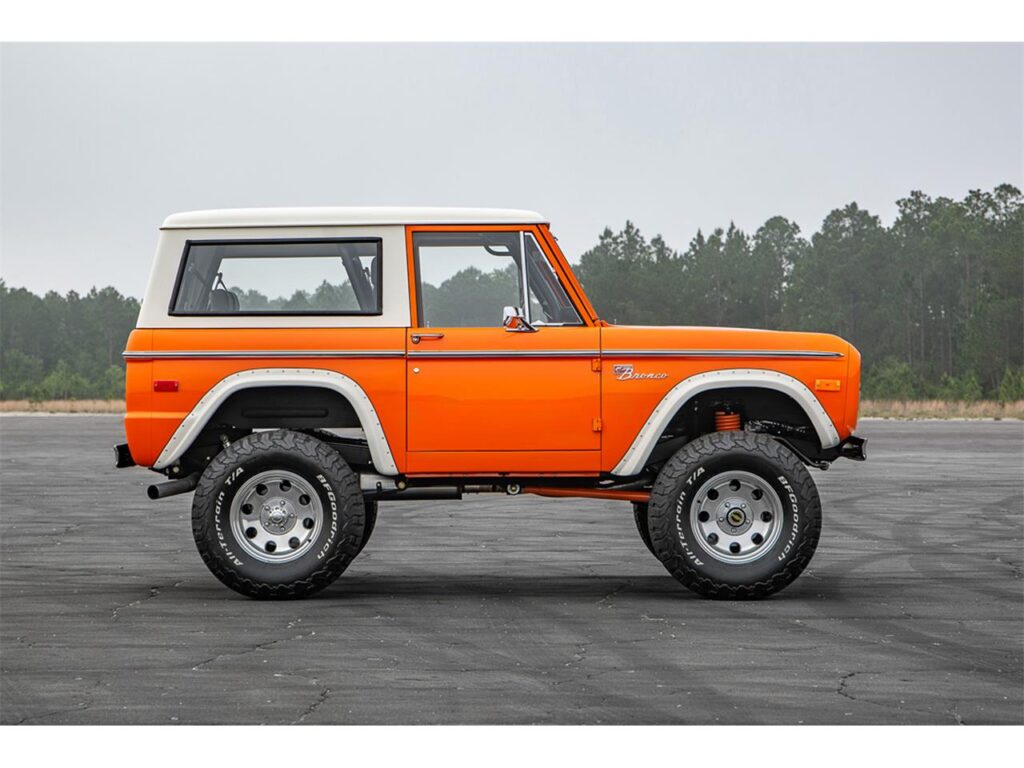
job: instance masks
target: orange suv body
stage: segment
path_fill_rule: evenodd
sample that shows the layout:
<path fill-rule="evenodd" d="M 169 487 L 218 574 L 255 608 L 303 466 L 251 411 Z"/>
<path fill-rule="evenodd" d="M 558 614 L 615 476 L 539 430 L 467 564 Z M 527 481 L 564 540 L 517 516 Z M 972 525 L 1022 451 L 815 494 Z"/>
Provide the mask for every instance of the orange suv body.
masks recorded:
<path fill-rule="evenodd" d="M 439 496 L 444 488 L 455 497 L 471 488 L 626 499 L 646 508 L 658 476 L 674 452 L 705 435 L 732 431 L 771 438 L 807 465 L 823 467 L 840 455 L 863 459 L 863 442 L 856 435 L 861 356 L 849 343 L 833 335 L 726 328 L 620 326 L 599 319 L 542 216 L 531 212 L 481 209 L 313 208 L 210 211 L 173 215 L 165 221 L 137 327 L 127 343 L 126 446 L 119 446 L 119 465 L 143 465 L 167 475 L 171 482 L 150 491 L 156 497 L 194 488 L 217 454 L 239 439 L 266 430 L 288 430 L 327 438 L 358 476 L 365 501 Z"/>

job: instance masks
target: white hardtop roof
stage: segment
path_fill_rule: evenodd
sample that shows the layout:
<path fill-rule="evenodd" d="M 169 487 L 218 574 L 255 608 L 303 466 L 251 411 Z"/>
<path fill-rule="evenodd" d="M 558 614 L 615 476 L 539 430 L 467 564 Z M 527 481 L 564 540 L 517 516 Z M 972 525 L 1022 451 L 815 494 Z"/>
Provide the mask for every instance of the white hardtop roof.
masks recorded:
<path fill-rule="evenodd" d="M 292 208 L 247 208 L 192 211 L 172 214 L 165 219 L 161 229 L 243 228 L 248 227 L 397 225 L 416 224 L 524 224 L 547 223 L 547 219 L 537 212 L 511 209 L 424 207 L 296 207 Z"/>

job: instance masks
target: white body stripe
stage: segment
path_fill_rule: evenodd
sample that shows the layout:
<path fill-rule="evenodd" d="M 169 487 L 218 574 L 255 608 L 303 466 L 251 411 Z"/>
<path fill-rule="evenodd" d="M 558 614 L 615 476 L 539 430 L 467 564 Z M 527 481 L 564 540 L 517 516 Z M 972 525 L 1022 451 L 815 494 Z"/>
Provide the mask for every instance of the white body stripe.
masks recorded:
<path fill-rule="evenodd" d="M 698 374 L 683 380 L 672 388 L 657 405 L 619 462 L 612 470 L 612 474 L 620 476 L 631 476 L 639 473 L 653 450 L 658 439 L 671 420 L 686 401 L 698 393 L 710 390 L 734 387 L 759 387 L 775 390 L 791 396 L 802 408 L 810 419 L 823 448 L 831 448 L 839 443 L 838 432 L 824 408 L 815 396 L 803 383 L 792 377 L 775 371 L 755 369 L 726 369 Z"/>
<path fill-rule="evenodd" d="M 334 371 L 304 368 L 273 368 L 244 370 L 227 376 L 211 388 L 184 419 L 164 447 L 153 466 L 154 469 L 163 469 L 177 461 L 193 442 L 216 410 L 232 394 L 245 388 L 273 386 L 309 386 L 322 387 L 335 390 L 351 403 L 365 433 L 374 467 L 381 475 L 398 475 L 398 470 L 382 426 L 372 403 L 360 385 L 350 378 Z"/>

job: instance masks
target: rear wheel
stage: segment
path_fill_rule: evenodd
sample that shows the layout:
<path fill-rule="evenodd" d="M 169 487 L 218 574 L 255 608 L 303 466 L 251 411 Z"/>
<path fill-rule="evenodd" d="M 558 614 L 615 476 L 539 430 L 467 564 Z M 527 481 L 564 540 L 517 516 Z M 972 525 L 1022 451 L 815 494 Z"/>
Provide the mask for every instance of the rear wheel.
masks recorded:
<path fill-rule="evenodd" d="M 758 598 L 777 592 L 792 582 L 807 567 L 818 543 L 821 521 L 820 499 L 808 470 L 793 452 L 770 437 L 736 431 L 708 434 L 684 446 L 665 464 L 654 485 L 648 511 L 648 523 L 654 552 L 673 576 L 690 589 L 707 597 L 733 599 Z"/>
<path fill-rule="evenodd" d="M 332 583 L 347 567 L 365 542 L 365 509 L 358 478 L 337 452 L 315 437 L 284 430 L 251 434 L 231 444 L 208 465 L 198 484 L 193 503 L 193 533 L 199 553 L 212 573 L 231 589 L 253 598 L 277 599 L 304 597 Z"/>
<path fill-rule="evenodd" d="M 364 532 L 357 553 L 361 552 L 368 542 L 374 528 L 377 516 L 378 502 L 364 499 L 365 519 Z M 338 440 L 338 436 L 334 433 L 326 429 L 313 428 L 301 430 L 302 434 L 305 434 L 315 438 L 329 445 L 333 442 Z"/>
<path fill-rule="evenodd" d="M 634 520 L 639 534 L 644 544 L 653 555 L 657 557 L 652 543 L 648 526 L 648 506 L 646 503 L 632 502 Z"/>

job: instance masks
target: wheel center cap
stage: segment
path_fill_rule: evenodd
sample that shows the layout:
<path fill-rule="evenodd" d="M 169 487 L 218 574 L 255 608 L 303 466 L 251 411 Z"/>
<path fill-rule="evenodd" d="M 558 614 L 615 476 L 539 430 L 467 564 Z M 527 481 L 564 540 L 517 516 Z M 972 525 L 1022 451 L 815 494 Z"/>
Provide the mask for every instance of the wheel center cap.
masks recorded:
<path fill-rule="evenodd" d="M 272 499 L 264 505 L 261 514 L 262 521 L 264 528 L 277 535 L 288 532 L 296 523 L 296 516 L 287 499 Z"/>
<path fill-rule="evenodd" d="M 746 500 L 737 496 L 733 496 L 722 500 L 718 506 L 717 513 L 717 524 L 720 530 L 728 535 L 736 536 L 746 532 L 754 523 Z"/>

